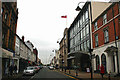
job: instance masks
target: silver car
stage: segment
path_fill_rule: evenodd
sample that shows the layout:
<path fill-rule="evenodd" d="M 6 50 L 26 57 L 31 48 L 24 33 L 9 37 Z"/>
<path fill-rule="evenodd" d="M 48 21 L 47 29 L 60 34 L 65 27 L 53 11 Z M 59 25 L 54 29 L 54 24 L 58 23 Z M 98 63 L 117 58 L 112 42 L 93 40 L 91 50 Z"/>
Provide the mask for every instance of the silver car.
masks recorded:
<path fill-rule="evenodd" d="M 50 71 L 51 70 L 54 70 L 54 67 L 53 66 L 49 66 Z"/>
<path fill-rule="evenodd" d="M 35 67 L 34 66 L 30 66 L 28 67 L 23 71 L 23 75 L 34 75 L 36 71 L 35 72 Z"/>

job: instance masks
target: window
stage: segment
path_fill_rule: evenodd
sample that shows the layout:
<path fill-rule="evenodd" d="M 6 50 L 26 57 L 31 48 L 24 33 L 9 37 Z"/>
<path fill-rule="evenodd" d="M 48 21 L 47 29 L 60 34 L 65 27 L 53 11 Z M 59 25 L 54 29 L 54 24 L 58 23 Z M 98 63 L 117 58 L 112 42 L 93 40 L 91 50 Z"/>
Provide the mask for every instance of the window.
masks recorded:
<path fill-rule="evenodd" d="M 106 24 L 107 22 L 107 15 L 105 13 L 103 16 L 103 24 Z"/>
<path fill-rule="evenodd" d="M 120 0 L 119 2 L 119 14 L 120 12 Z"/>
<path fill-rule="evenodd" d="M 81 42 L 83 39 L 83 35 L 82 31 L 80 31 L 81 33 Z"/>
<path fill-rule="evenodd" d="M 104 37 L 105 43 L 109 42 L 109 38 L 108 29 L 105 29 L 104 32 Z"/>
<path fill-rule="evenodd" d="M 7 13 L 5 13 L 5 19 L 7 19 Z"/>
<path fill-rule="evenodd" d="M 87 49 L 89 49 L 90 45 L 90 43 L 88 39 L 87 41 Z"/>
<path fill-rule="evenodd" d="M 98 29 L 97 24 L 97 20 L 94 24 L 94 30 L 97 30 Z"/>
<path fill-rule="evenodd" d="M 82 17 L 81 15 L 80 22 L 80 27 L 82 30 L 83 24 L 83 22 Z"/>
<path fill-rule="evenodd" d="M 83 19 L 83 24 L 85 20 L 85 17 L 84 12 L 82 17 Z"/>
<path fill-rule="evenodd" d="M 83 30 L 83 38 L 85 38 L 85 28 L 83 28 L 82 32 Z"/>
<path fill-rule="evenodd" d="M 80 41 L 80 33 L 78 33 L 78 41 Z"/>
<path fill-rule="evenodd" d="M 86 25 L 86 36 L 88 36 L 89 32 L 89 27 L 90 26 Z"/>
<path fill-rule="evenodd" d="M 1 8 L 1 15 L 3 12 L 3 8 Z"/>
<path fill-rule="evenodd" d="M 4 17 L 6 22 L 7 22 L 7 20 L 8 14 L 6 12 Z"/>
<path fill-rule="evenodd" d="M 87 12 L 86 10 L 85 15 L 86 21 L 88 18 L 88 10 Z"/>
<path fill-rule="evenodd" d="M 86 43 L 85 41 L 84 43 L 84 50 L 86 51 L 87 48 Z"/>
<path fill-rule="evenodd" d="M 98 44 L 98 34 L 96 34 L 95 37 L 95 45 L 97 48 Z"/>
<path fill-rule="evenodd" d="M 80 24 L 79 26 L 79 21 L 77 21 L 77 26 L 79 30 Z"/>
<path fill-rule="evenodd" d="M 83 52 L 83 42 L 81 45 L 81 49 Z"/>

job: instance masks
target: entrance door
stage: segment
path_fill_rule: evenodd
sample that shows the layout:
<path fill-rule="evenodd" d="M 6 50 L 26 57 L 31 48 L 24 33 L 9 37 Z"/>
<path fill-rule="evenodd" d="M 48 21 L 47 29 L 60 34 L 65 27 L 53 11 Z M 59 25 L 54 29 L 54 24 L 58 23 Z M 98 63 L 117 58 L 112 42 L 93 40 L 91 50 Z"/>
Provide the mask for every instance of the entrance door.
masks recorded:
<path fill-rule="evenodd" d="M 100 69 L 100 62 L 98 54 L 96 57 L 96 71 L 99 71 Z"/>
<path fill-rule="evenodd" d="M 102 60 L 101 61 L 103 62 L 101 62 L 103 65 L 106 73 L 106 58 L 105 54 L 102 54 L 101 58 Z"/>

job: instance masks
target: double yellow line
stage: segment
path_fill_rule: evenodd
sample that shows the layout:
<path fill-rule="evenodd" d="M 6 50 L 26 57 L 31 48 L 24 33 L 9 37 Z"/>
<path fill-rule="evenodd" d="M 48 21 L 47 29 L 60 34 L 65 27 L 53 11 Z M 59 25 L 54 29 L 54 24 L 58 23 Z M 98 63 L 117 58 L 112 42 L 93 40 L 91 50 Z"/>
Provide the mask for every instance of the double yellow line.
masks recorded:
<path fill-rule="evenodd" d="M 59 71 L 55 70 L 56 71 L 61 73 L 67 76 L 76 80 L 80 80 L 76 78 L 71 76 Z"/>

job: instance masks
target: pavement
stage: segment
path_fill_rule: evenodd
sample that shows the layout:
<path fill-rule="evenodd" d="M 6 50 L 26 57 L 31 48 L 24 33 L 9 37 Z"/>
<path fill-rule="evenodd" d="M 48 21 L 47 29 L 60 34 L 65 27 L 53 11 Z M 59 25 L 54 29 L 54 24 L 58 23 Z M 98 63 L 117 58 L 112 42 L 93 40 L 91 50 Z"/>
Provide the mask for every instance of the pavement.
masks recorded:
<path fill-rule="evenodd" d="M 19 72 L 19 73 L 11 75 L 6 75 L 2 76 L 2 80 L 8 80 L 13 79 L 17 79 L 21 78 L 23 74 L 21 73 L 23 72 Z"/>
<path fill-rule="evenodd" d="M 77 75 L 76 73 L 76 70 L 66 70 L 66 73 L 64 69 L 63 71 L 60 69 L 55 70 L 58 71 L 64 74 L 66 74 L 74 77 L 79 80 L 79 79 L 84 80 L 91 80 L 91 74 L 92 73 L 88 72 L 77 71 Z M 97 73 L 93 73 L 93 80 L 120 80 L 120 76 L 114 77 L 115 76 L 110 76 L 110 78 L 108 74 L 105 74 L 103 78 L 102 79 L 101 74 Z"/>

